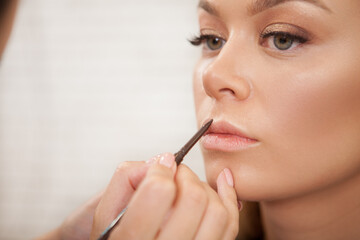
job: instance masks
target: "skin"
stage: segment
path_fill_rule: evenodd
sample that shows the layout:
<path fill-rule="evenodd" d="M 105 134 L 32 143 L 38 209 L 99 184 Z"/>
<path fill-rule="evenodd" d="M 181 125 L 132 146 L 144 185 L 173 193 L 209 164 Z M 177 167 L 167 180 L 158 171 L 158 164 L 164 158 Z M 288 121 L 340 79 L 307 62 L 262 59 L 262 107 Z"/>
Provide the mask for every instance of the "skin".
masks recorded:
<path fill-rule="evenodd" d="M 360 149 L 358 145 L 360 138 L 360 70 L 358 66 L 360 58 L 360 34 L 358 30 L 360 22 L 360 3 L 356 0 L 322 0 L 328 10 L 304 1 L 288 1 L 272 7 L 254 15 L 248 12 L 251 0 L 208 0 L 207 2 L 218 12 L 219 17 L 200 8 L 198 13 L 201 34 L 210 34 L 224 40 L 224 45 L 218 49 L 211 49 L 203 40 L 202 55 L 195 69 L 193 82 L 197 117 L 199 126 L 207 119 L 212 118 L 216 121 L 223 120 L 245 131 L 250 137 L 258 140 L 258 145 L 243 150 L 227 152 L 202 148 L 204 157 L 208 183 L 215 188 L 216 175 L 226 167 L 233 172 L 236 191 L 239 199 L 260 202 L 264 226 L 267 239 L 357 239 L 360 235 L 358 224 L 360 217 Z M 271 37 L 262 40 L 261 33 L 277 24 L 276 29 L 294 34 L 304 34 L 309 40 L 304 43 L 296 42 L 288 51 L 276 48 Z"/>
<path fill-rule="evenodd" d="M 79 207 L 66 218 L 62 224 L 53 230 L 35 239 L 38 240 L 64 240 L 62 239 L 71 240 L 77 240 L 88 239 L 90 238 L 90 234 L 92 227 L 93 217 L 102 195 L 101 192 L 90 199 Z"/>
<path fill-rule="evenodd" d="M 226 169 L 220 173 L 217 179 L 217 193 L 208 184 L 201 182 L 195 174 L 185 165 L 176 166 L 174 155 L 167 153 L 158 156 L 147 162 L 129 162 L 123 163 L 119 166 L 105 192 L 96 210 L 90 239 L 96 239 L 117 215 L 121 210 L 127 206 L 127 210 L 120 222 L 112 232 L 109 239 L 176 239 L 180 240 L 187 239 L 234 239 L 238 231 L 238 214 L 236 194 L 233 185 L 233 179 L 230 171 Z"/>
<path fill-rule="evenodd" d="M 177 239 L 181 240 L 192 239 L 207 240 L 234 239 L 238 233 L 239 221 L 239 214 L 236 195 L 233 185 L 233 178 L 231 173 L 227 168 L 219 174 L 217 181 L 217 193 L 207 183 L 201 182 L 195 174 L 185 165 L 176 166 L 174 154 L 168 153 L 154 157 L 148 161 L 130 162 L 124 162 L 119 165 L 105 191 L 101 194 L 97 195 L 71 214 L 59 227 L 36 239 L 40 240 L 55 239 L 97 239 L 122 209 L 127 207 L 126 213 L 110 235 L 109 239 Z"/>

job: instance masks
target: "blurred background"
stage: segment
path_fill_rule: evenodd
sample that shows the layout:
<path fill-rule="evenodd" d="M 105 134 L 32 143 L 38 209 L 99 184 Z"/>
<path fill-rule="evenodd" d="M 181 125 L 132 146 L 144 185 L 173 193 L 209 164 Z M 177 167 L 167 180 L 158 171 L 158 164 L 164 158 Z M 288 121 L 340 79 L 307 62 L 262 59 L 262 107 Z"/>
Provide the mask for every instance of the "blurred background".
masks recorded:
<path fill-rule="evenodd" d="M 191 83 L 193 68 L 200 52 L 186 41 L 198 31 L 196 15 L 196 0 L 28 0 L 21 0 L 12 34 L 0 65 L 0 239 L 29 239 L 43 233 L 60 224 L 69 213 L 106 186 L 116 167 L 122 161 L 146 160 L 160 152 L 175 152 L 196 132 L 196 126 Z M 203 165 L 200 151 L 197 146 L 184 160 L 204 181 Z"/>

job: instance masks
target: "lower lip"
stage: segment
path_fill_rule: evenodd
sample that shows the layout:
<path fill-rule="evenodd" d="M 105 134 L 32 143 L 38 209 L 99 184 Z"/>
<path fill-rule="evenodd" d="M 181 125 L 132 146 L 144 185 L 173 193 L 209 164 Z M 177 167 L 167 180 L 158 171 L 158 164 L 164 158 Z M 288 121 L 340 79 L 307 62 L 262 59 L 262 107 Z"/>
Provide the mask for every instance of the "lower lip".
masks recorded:
<path fill-rule="evenodd" d="M 229 134 L 225 134 L 211 133 L 206 135 L 202 138 L 202 139 L 201 143 L 204 148 L 210 150 L 214 150 L 227 152 L 238 151 L 246 149 L 253 146 L 259 141 L 242 137 L 241 137 L 237 135 Z"/>

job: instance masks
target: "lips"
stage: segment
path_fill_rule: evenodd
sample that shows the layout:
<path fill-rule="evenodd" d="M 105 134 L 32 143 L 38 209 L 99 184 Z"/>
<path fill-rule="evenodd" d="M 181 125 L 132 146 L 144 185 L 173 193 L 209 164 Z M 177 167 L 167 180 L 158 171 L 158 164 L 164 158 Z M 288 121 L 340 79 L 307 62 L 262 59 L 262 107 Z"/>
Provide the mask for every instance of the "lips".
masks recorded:
<path fill-rule="evenodd" d="M 203 137 L 201 143 L 204 148 L 208 150 L 212 150 L 228 152 L 239 151 L 244 150 L 250 147 L 255 146 L 256 143 L 259 143 L 259 141 L 246 135 L 246 134 L 234 126 L 227 122 L 222 121 L 220 122 L 214 122 L 211 126 L 207 132 Z"/>

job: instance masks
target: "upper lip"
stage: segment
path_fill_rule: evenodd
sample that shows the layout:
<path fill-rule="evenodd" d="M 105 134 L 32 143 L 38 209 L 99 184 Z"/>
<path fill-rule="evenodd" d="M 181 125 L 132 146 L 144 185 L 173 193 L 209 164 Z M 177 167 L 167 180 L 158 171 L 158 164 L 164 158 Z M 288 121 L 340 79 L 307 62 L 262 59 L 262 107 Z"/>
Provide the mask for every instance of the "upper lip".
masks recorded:
<path fill-rule="evenodd" d="M 247 135 L 244 130 L 241 131 L 240 129 L 234 126 L 228 122 L 224 121 L 214 121 L 208 130 L 205 135 L 210 134 L 224 134 L 235 135 L 244 138 L 252 139 L 253 140 L 257 140 Z"/>

